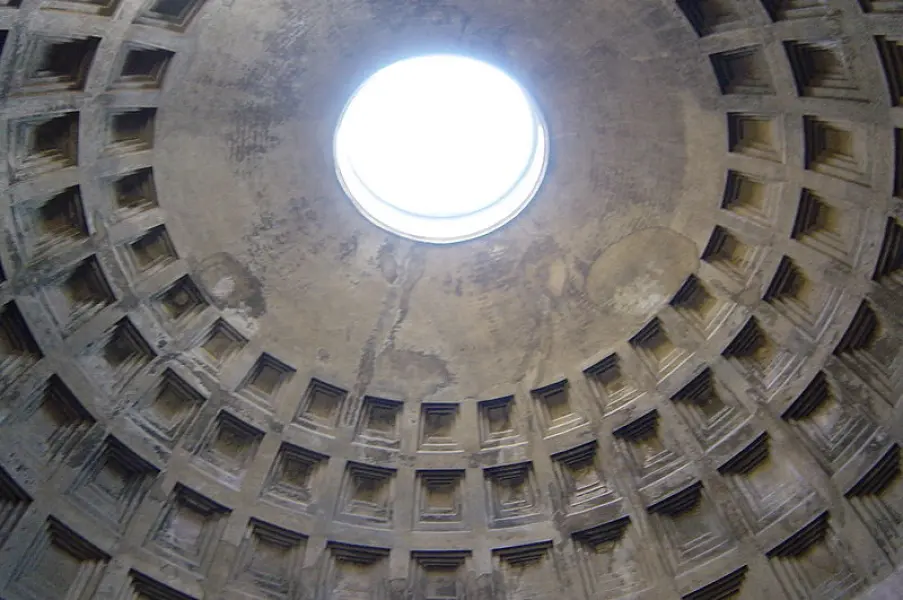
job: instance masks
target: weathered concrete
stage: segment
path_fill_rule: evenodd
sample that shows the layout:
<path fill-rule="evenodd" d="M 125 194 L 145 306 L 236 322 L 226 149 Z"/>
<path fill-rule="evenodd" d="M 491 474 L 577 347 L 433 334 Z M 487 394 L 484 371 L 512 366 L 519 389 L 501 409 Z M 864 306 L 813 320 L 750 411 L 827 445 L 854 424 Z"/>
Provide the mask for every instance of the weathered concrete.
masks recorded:
<path fill-rule="evenodd" d="M 67 598 L 726 598 L 893 598 L 903 542 L 903 484 L 896 445 L 903 436 L 900 371 L 903 162 L 899 1 L 636 0 L 632 2 L 325 1 L 258 3 L 230 0 L 101 3 L 25 0 L 0 9 L 0 30 L 8 32 L 0 59 L 0 143 L 8 157 L 0 165 L 0 307 L 0 596 L 9 600 Z M 342 194 L 330 158 L 333 129 L 346 98 L 368 74 L 399 57 L 434 51 L 470 53 L 507 69 L 531 91 L 549 124 L 552 162 L 540 192 L 523 214 L 494 234 L 463 244 L 433 247 L 396 238 L 368 223 Z"/>

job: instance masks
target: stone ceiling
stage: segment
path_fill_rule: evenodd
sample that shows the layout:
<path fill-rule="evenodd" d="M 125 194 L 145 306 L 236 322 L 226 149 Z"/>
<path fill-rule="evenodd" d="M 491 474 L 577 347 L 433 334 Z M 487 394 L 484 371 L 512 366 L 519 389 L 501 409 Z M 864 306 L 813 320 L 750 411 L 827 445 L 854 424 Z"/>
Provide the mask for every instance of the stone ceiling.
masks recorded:
<path fill-rule="evenodd" d="M 216 0 L 8 0 L 0 8 L 0 212 L 0 598 L 7 600 L 282 598 L 288 599 L 637 598 L 649 599 L 867 598 L 903 559 L 903 489 L 898 444 L 903 438 L 903 324 L 903 4 L 902 0 L 651 0 L 614 1 Z M 439 247 L 403 240 L 374 227 L 345 198 L 334 174 L 331 137 L 345 100 L 370 73 L 398 58 L 432 52 L 467 53 L 505 68 L 533 94 L 548 124 L 552 151 L 547 176 L 531 206 L 501 230 L 467 243 Z"/>

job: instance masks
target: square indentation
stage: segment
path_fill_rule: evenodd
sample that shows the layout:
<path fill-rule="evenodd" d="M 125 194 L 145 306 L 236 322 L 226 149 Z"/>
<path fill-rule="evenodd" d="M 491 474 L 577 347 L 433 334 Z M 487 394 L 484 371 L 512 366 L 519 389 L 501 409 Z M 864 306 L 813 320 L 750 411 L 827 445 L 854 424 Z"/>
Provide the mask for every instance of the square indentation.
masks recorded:
<path fill-rule="evenodd" d="M 116 438 L 110 436 L 104 442 L 100 449 L 89 461 L 73 484 L 70 493 L 80 509 L 92 514 L 100 521 L 107 524 L 117 531 L 123 531 L 154 480 L 159 472 L 157 468 L 139 456 Z"/>
<path fill-rule="evenodd" d="M 729 409 L 715 389 L 714 376 L 710 368 L 706 368 L 675 395 L 674 400 L 684 402 L 691 405 L 699 412 L 703 419 L 703 425 L 719 420 Z"/>
<path fill-rule="evenodd" d="M 400 419 L 403 402 L 367 396 L 364 399 L 356 436 L 358 441 L 364 444 L 397 449 L 400 444 Z"/>
<path fill-rule="evenodd" d="M 478 407 L 480 423 L 480 435 L 481 445 L 485 447 L 502 446 L 516 443 L 520 440 L 515 419 L 514 396 L 503 397 L 479 402 Z"/>
<path fill-rule="evenodd" d="M 877 538 L 879 545 L 890 550 L 894 554 L 899 553 L 903 544 L 901 537 L 903 530 L 903 520 L 896 507 L 903 492 L 903 475 L 900 468 L 900 447 L 894 443 L 859 479 L 845 494 L 865 523 L 871 533 Z"/>
<path fill-rule="evenodd" d="M 858 0 L 864 12 L 871 13 L 903 13 L 903 0 Z"/>
<path fill-rule="evenodd" d="M 746 411 L 739 407 L 732 395 L 720 385 L 710 368 L 705 368 L 691 379 L 671 398 L 702 446 L 706 448 L 712 447 L 736 429 L 749 415 Z"/>
<path fill-rule="evenodd" d="M 598 401 L 603 405 L 603 409 L 606 414 L 612 413 L 626 406 L 638 398 L 642 393 L 632 379 L 623 372 L 621 360 L 617 353 L 612 353 L 584 371 L 597 397 Z"/>
<path fill-rule="evenodd" d="M 530 392 L 537 404 L 538 412 L 543 429 L 544 435 L 549 436 L 561 433 L 579 426 L 585 423 L 585 418 L 574 409 L 570 396 L 570 390 L 567 380 L 558 382 Z"/>
<path fill-rule="evenodd" d="M 727 358 L 748 361 L 756 366 L 758 370 L 766 370 L 774 358 L 776 350 L 773 343 L 766 335 L 759 325 L 758 320 L 752 317 L 724 350 L 722 354 Z"/>
<path fill-rule="evenodd" d="M 773 278 L 763 297 L 765 301 L 770 303 L 779 311 L 813 337 L 820 335 L 821 331 L 840 296 L 840 289 L 815 281 L 803 271 L 801 267 L 785 255 L 781 260 Z"/>
<path fill-rule="evenodd" d="M 199 354 L 209 364 L 215 368 L 219 368 L 242 349 L 247 342 L 246 338 L 227 322 L 219 318 L 210 328 L 205 335 L 198 349 Z"/>
<path fill-rule="evenodd" d="M 344 479 L 340 496 L 340 516 L 343 520 L 380 526 L 390 526 L 393 516 L 394 486 L 395 470 L 352 462 L 347 462 Z"/>
<path fill-rule="evenodd" d="M 262 594 L 265 598 L 275 598 L 286 599 L 293 596 L 299 586 L 300 569 L 307 543 L 307 536 L 257 519 L 252 518 L 239 549 L 239 555 L 231 575 L 234 587 L 247 591 L 255 597 Z"/>
<path fill-rule="evenodd" d="M 179 31 L 184 30 L 203 5 L 204 0 L 151 0 L 145 9 L 141 11 L 135 21 L 137 23 L 163 27 Z"/>
<path fill-rule="evenodd" d="M 43 353 L 36 342 L 26 321 L 15 302 L 11 301 L 0 307 L 0 388 L 10 388 L 15 380 L 36 363 L 44 357 Z"/>
<path fill-rule="evenodd" d="M 179 591 L 148 576 L 133 569 L 129 571 L 129 588 L 133 596 L 125 596 L 129 600 L 198 600 L 192 596 Z"/>
<path fill-rule="evenodd" d="M 672 307 L 700 331 L 706 338 L 710 337 L 725 320 L 730 311 L 731 303 L 715 296 L 703 282 L 694 275 L 690 275 L 669 303 Z"/>
<path fill-rule="evenodd" d="M 783 148 L 782 133 L 776 116 L 751 113 L 728 113 L 728 144 L 730 152 L 737 153 L 782 163 L 783 157 Z"/>
<path fill-rule="evenodd" d="M 198 456 L 203 463 L 202 467 L 213 472 L 217 479 L 228 486 L 235 487 L 239 486 L 244 474 L 255 456 L 260 443 L 264 436 L 264 432 L 229 412 L 224 410 L 219 412 L 198 451 Z"/>
<path fill-rule="evenodd" d="M 884 284 L 891 283 L 903 288 L 903 228 L 897 220 L 889 216 L 886 221 L 884 237 L 872 279 Z"/>
<path fill-rule="evenodd" d="M 91 14 L 108 17 L 112 16 L 117 10 L 120 4 L 120 0 L 48 0 L 42 3 L 41 8 L 45 10 L 57 10 L 70 12 Z M 14 0 L 18 3 L 19 0 Z"/>
<path fill-rule="evenodd" d="M 443 551 L 411 551 L 412 568 L 411 578 L 415 583 L 416 589 L 421 590 L 426 600 L 458 600 L 465 597 L 466 584 L 463 571 L 472 553 L 468 550 L 447 550 Z"/>
<path fill-rule="evenodd" d="M 205 397 L 171 369 L 167 369 L 150 391 L 139 403 L 132 413 L 132 418 L 141 429 L 159 442 L 163 447 L 172 450 L 194 421 L 205 401 Z"/>
<path fill-rule="evenodd" d="M 32 502 L 31 496 L 24 491 L 4 469 L 0 468 L 0 544 L 5 544 L 14 530 L 20 519 Z"/>
<path fill-rule="evenodd" d="M 671 449 L 672 443 L 667 443 L 659 428 L 659 415 L 657 410 L 653 409 L 614 430 L 613 434 L 616 439 L 616 446 L 624 454 L 631 472 L 636 479 L 639 487 L 643 488 L 671 473 L 687 461 Z"/>
<path fill-rule="evenodd" d="M 14 180 L 32 178 L 56 170 L 76 166 L 78 162 L 79 112 L 64 112 L 55 114 L 24 118 L 11 121 L 9 127 L 9 160 Z"/>
<path fill-rule="evenodd" d="M 38 235 L 43 243 L 48 243 L 50 239 L 80 239 L 89 235 L 80 192 L 78 186 L 73 186 L 56 195 L 39 207 L 36 215 Z"/>
<path fill-rule="evenodd" d="M 120 70 L 114 82 L 114 86 L 118 88 L 145 89 L 161 88 L 168 66 L 175 53 L 165 49 L 131 45 L 127 44 L 124 56 L 122 57 Z"/>
<path fill-rule="evenodd" d="M 268 476 L 263 492 L 264 498 L 277 503 L 293 508 L 304 508 L 312 501 L 319 482 L 319 476 L 328 461 L 328 456 L 297 446 L 283 442 Z"/>
<path fill-rule="evenodd" d="M 875 433 L 877 425 L 853 406 L 848 405 L 837 391 L 836 386 L 823 371 L 818 371 L 806 387 L 781 415 L 782 419 L 786 421 L 801 435 L 801 439 L 813 450 L 816 457 L 830 472 L 834 472 L 845 464 L 865 446 Z M 879 474 L 874 483 L 884 483 L 884 474 Z M 869 485 L 860 488 L 868 494 Z"/>
<path fill-rule="evenodd" d="M 417 479 L 419 485 L 417 503 L 417 521 L 418 527 L 428 527 L 432 524 L 453 523 L 460 523 L 463 519 L 463 503 L 462 484 L 464 476 L 464 470 L 422 470 L 417 472 Z"/>
<path fill-rule="evenodd" d="M 522 518 L 538 515 L 540 511 L 539 502 L 539 491 L 533 474 L 532 463 L 526 462 L 488 468 L 484 469 L 484 477 L 486 484 L 488 507 L 492 527 L 500 527 L 515 526 L 525 522 Z"/>
<path fill-rule="evenodd" d="M 785 41 L 784 45 L 793 73 L 799 95 L 846 100 L 860 100 L 864 98 L 855 79 L 849 57 L 839 41 Z"/>
<path fill-rule="evenodd" d="M 373 598 L 373 582 L 388 580 L 388 564 L 389 548 L 356 545 L 330 541 L 327 545 L 330 561 L 326 566 L 323 580 L 326 591 L 325 598 Z"/>
<path fill-rule="evenodd" d="M 745 285 L 757 270 L 760 261 L 764 254 L 763 248 L 746 242 L 722 226 L 715 226 L 701 258 L 712 265 L 737 282 Z"/>
<path fill-rule="evenodd" d="M 677 4 L 699 36 L 703 36 L 720 31 L 739 26 L 742 24 L 743 17 L 738 11 L 732 0 L 677 0 Z"/>
<path fill-rule="evenodd" d="M 864 133 L 859 126 L 850 123 L 830 122 L 807 115 L 804 119 L 805 154 L 805 168 L 820 173 L 855 183 L 865 185 L 869 183 L 866 170 L 867 158 L 867 146 Z"/>
<path fill-rule="evenodd" d="M 336 427 L 338 418 L 347 394 L 345 390 L 317 379 L 312 379 L 307 389 L 295 418 L 295 422 L 304 427 L 315 431 L 331 430 Z"/>
<path fill-rule="evenodd" d="M 855 254 L 855 239 L 858 235 L 859 216 L 854 209 L 842 208 L 828 201 L 811 190 L 804 188 L 801 192 L 798 208 L 791 233 L 791 237 L 799 242 L 846 264 L 852 264 Z"/>
<path fill-rule="evenodd" d="M 211 561 L 231 510 L 224 506 L 181 484 L 176 484 L 146 542 L 150 548 L 177 562 L 181 566 L 192 571 L 205 572 Z"/>
<path fill-rule="evenodd" d="M 127 256 L 135 272 L 142 274 L 146 274 L 160 269 L 178 259 L 176 251 L 168 233 L 164 225 L 158 225 L 148 230 L 142 235 L 127 245 Z"/>
<path fill-rule="evenodd" d="M 161 313 L 169 319 L 180 324 L 184 324 L 202 313 L 207 308 L 208 303 L 199 289 L 189 276 L 185 275 L 172 284 L 161 293 L 157 295 L 154 299 Z"/>
<path fill-rule="evenodd" d="M 98 37 L 73 37 L 38 35 L 31 35 L 24 59 L 24 78 L 21 83 L 22 93 L 41 93 L 83 90 L 100 41 Z"/>
<path fill-rule="evenodd" d="M 828 4 L 827 0 L 762 0 L 762 3 L 771 18 L 774 22 L 792 19 L 809 18 L 825 16 L 828 12 Z"/>
<path fill-rule="evenodd" d="M 581 574 L 594 582 L 597 590 L 605 597 L 622 598 L 634 596 L 650 587 L 650 577 L 645 566 L 639 559 L 640 544 L 632 533 L 630 516 L 623 516 L 572 533 L 571 537 L 576 542 L 577 552 L 577 569 Z M 717 598 L 717 594 L 713 596 L 684 596 L 681 600 L 701 600 Z"/>
<path fill-rule="evenodd" d="M 90 233 L 79 186 L 71 186 L 47 198 L 41 198 L 37 202 L 31 201 L 13 207 L 16 228 L 20 238 L 28 249 L 29 254 L 40 255 L 60 251 L 71 247 L 88 238 Z"/>
<path fill-rule="evenodd" d="M 897 359 L 900 351 L 900 343 L 888 325 L 888 317 L 883 314 L 880 318 L 871 301 L 864 300 L 860 304 L 843 336 L 836 346 L 833 353 L 850 371 L 889 401 L 893 396 L 894 385 L 892 380 Z"/>
<path fill-rule="evenodd" d="M 751 317 L 721 354 L 735 365 L 743 372 L 761 385 L 764 390 L 773 389 L 791 375 L 795 367 L 801 359 L 797 354 L 783 350 L 771 337 L 767 335 L 755 317 Z"/>
<path fill-rule="evenodd" d="M 609 502 L 614 499 L 612 492 L 606 482 L 596 458 L 597 450 L 597 443 L 593 441 L 552 455 L 556 471 L 556 475 L 565 500 L 568 511 L 576 512 Z"/>
<path fill-rule="evenodd" d="M 14 569 L 7 591 L 19 598 L 35 599 L 52 598 L 92 598 L 101 579 L 110 557 L 88 541 L 81 535 L 54 517 L 49 517 L 42 528 L 22 556 Z"/>
<path fill-rule="evenodd" d="M 891 102 L 895 106 L 903 105 L 903 37 L 876 36 L 876 43 L 881 57 Z"/>
<path fill-rule="evenodd" d="M 455 434 L 458 416 L 459 405 L 455 403 L 431 403 L 422 405 L 421 410 L 420 443 L 419 448 L 423 451 L 441 452 L 446 451 L 456 451 L 460 450 Z"/>
<path fill-rule="evenodd" d="M 717 468 L 719 473 L 724 476 L 728 486 L 732 488 L 739 499 L 738 506 L 742 509 L 756 534 L 779 520 L 813 493 L 812 489 L 787 461 L 776 461 L 771 457 L 769 436 L 764 433 L 757 437 Z"/>
<path fill-rule="evenodd" d="M 104 333 L 93 345 L 83 360 L 88 367 L 104 372 L 109 381 L 107 385 L 112 389 L 117 390 L 125 386 L 143 369 L 149 365 L 157 354 L 129 318 L 125 317 Z"/>
<path fill-rule="evenodd" d="M 153 107 L 142 107 L 144 108 L 121 109 L 110 114 L 108 124 L 108 143 L 106 149 L 107 153 L 117 153 L 122 154 L 146 150 L 153 147 L 157 108 Z"/>
<path fill-rule="evenodd" d="M 676 369 L 688 356 L 688 351 L 678 346 L 672 342 L 662 324 L 658 318 L 654 318 L 629 340 L 631 345 L 657 378 L 661 380 Z"/>
<path fill-rule="evenodd" d="M 116 210 L 125 213 L 138 213 L 158 206 L 157 193 L 154 181 L 152 168 L 147 167 L 122 176 L 112 182 L 113 196 Z"/>
<path fill-rule="evenodd" d="M 823 595 L 823 590 L 836 590 L 840 594 L 855 598 L 867 584 L 853 566 L 848 548 L 838 540 L 830 521 L 830 514 L 826 511 L 816 517 L 792 535 L 766 553 L 785 589 L 799 589 L 800 593 L 812 597 Z"/>
<path fill-rule="evenodd" d="M 780 188 L 779 184 L 736 171 L 730 169 L 727 175 L 724 194 L 722 200 L 722 208 L 733 212 L 740 216 L 765 225 L 772 225 L 776 217 L 777 205 L 780 199 Z"/>
<path fill-rule="evenodd" d="M 774 91 L 767 60 L 761 46 L 750 46 L 711 55 L 710 59 L 722 94 L 773 95 Z"/>
<path fill-rule="evenodd" d="M 697 481 L 646 507 L 652 519 L 661 531 L 671 550 L 665 555 L 671 568 L 677 571 L 706 563 L 716 556 L 726 552 L 735 546 L 721 518 L 700 482 Z"/>
<path fill-rule="evenodd" d="M 71 391 L 59 377 L 54 374 L 28 398 L 23 410 L 16 419 L 16 423 L 21 423 L 26 442 L 25 451 L 45 463 L 62 462 L 84 438 L 95 423 L 95 420 Z"/>
<path fill-rule="evenodd" d="M 237 391 L 261 401 L 270 406 L 281 388 L 294 374 L 296 370 L 268 353 L 262 353 L 248 374 L 239 386 Z"/>

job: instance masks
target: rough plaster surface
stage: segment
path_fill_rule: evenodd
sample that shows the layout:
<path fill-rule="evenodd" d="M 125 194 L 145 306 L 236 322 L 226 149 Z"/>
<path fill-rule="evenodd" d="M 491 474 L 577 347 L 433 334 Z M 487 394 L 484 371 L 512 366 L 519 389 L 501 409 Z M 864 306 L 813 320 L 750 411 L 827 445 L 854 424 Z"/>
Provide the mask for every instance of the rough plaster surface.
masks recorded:
<path fill-rule="evenodd" d="M 423 355 L 447 378 L 442 384 L 409 391 L 413 399 L 480 397 L 490 388 L 503 383 L 537 385 L 572 368 L 588 355 L 636 330 L 671 297 L 695 265 L 700 249 L 684 230 L 670 228 L 680 214 L 713 208 L 721 167 L 722 113 L 714 109 L 711 85 L 686 86 L 687 81 L 711 82 L 710 66 L 673 43 L 685 29 L 660 6 L 661 30 L 649 29 L 647 9 L 624 13 L 624 8 L 579 4 L 562 16 L 540 4 L 523 8 L 514 23 L 507 12 L 485 3 L 430 6 L 353 2 L 329 8 L 332 18 L 321 18 L 317 5 L 276 4 L 237 19 L 232 11 L 213 12 L 198 33 L 198 47 L 182 77 L 168 88 L 159 123 L 161 206 L 176 218 L 172 229 L 179 248 L 200 262 L 199 272 L 205 281 L 225 277 L 237 283 L 229 303 L 245 306 L 262 332 L 301 366 L 345 377 L 359 368 L 369 339 L 383 337 L 376 323 L 392 323 L 393 340 L 373 366 L 372 381 L 386 386 L 405 378 L 406 356 Z M 522 217 L 491 237 L 451 247 L 415 246 L 370 226 L 344 197 L 333 173 L 331 139 L 340 109 L 362 77 L 399 56 L 435 51 L 472 53 L 512 71 L 535 96 L 549 124 L 552 160 L 541 192 Z M 702 120 L 707 136 L 691 154 L 684 131 Z M 200 194 L 217 198 L 217 215 L 212 220 L 209 205 L 191 201 Z M 622 35 L 637 40 L 626 46 L 613 41 L 615 22 Z M 211 257 L 229 256 L 237 272 L 223 276 L 226 261 Z M 184 155 L 203 156 L 203 162 L 185 162 Z M 259 297 L 241 292 L 261 288 Z M 643 251 L 650 241 L 655 258 Z M 717 187 L 699 194 L 706 183 Z"/>
<path fill-rule="evenodd" d="M 166 2 L 25 0 L 0 7 L 0 148 L 0 235 L 0 597 L 8 600 L 245 598 L 340 599 L 753 598 L 825 599 L 898 597 L 903 538 L 903 486 L 897 445 L 903 436 L 900 299 L 903 294 L 903 114 L 900 107 L 903 6 L 899 0 L 639 0 L 624 2 L 170 0 Z M 552 161 L 539 195 L 517 219 L 485 238 L 442 248 L 401 240 L 374 227 L 343 196 L 330 160 L 333 128 L 347 97 L 371 72 L 398 58 L 428 51 L 469 53 L 505 68 L 531 90 L 549 125 Z"/>

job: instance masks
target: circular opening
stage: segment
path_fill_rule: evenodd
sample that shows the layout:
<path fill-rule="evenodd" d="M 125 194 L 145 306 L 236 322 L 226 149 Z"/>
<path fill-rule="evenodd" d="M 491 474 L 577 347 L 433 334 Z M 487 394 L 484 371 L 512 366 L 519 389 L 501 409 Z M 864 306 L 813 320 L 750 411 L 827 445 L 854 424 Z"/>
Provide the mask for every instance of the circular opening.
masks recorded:
<path fill-rule="evenodd" d="M 475 238 L 498 228 L 516 216 L 534 196 L 546 169 L 548 140 L 545 127 L 535 105 L 520 85 L 500 69 L 475 59 L 453 55 L 429 55 L 399 61 L 376 72 L 351 96 L 337 127 L 334 150 L 338 176 L 347 194 L 366 217 L 384 229 L 408 238 L 437 243 L 448 243 Z"/>

